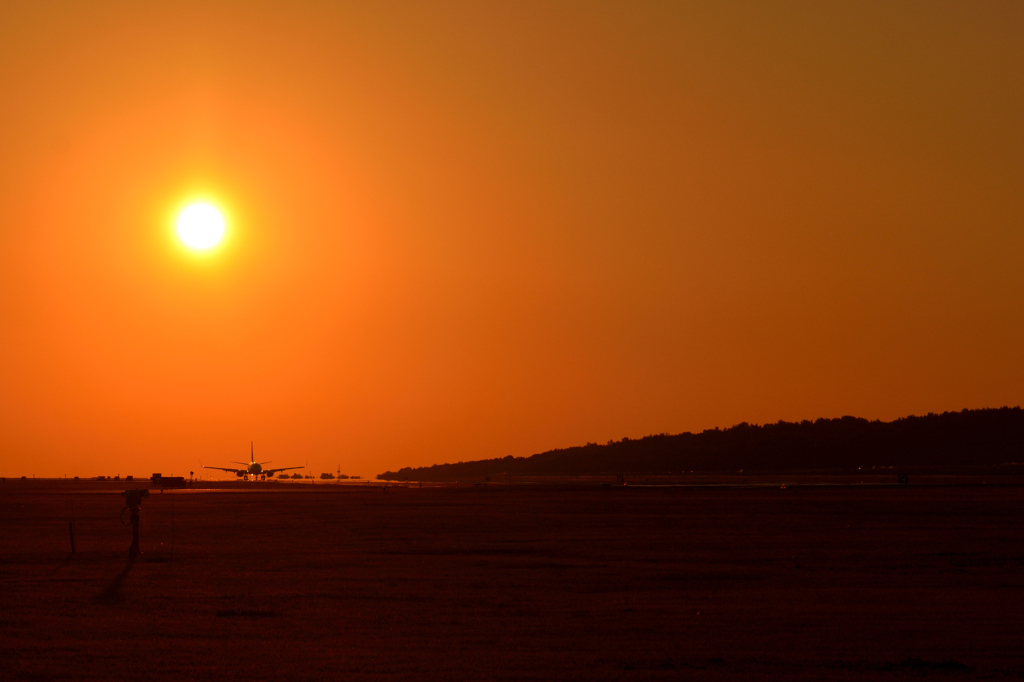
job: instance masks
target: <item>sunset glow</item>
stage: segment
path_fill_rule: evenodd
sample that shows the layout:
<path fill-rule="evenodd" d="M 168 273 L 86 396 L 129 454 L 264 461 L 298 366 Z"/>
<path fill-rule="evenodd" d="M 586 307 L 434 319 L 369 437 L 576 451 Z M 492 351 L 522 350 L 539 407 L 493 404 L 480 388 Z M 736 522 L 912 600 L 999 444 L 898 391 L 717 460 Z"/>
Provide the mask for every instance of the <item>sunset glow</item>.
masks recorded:
<path fill-rule="evenodd" d="M 481 679 L 842 678 L 881 682 L 916 676 L 1024 677 L 1019 618 L 1024 460 L 1024 1 L 535 0 L 267 1 L 7 1 L 0 4 L 0 650 L 9 679 L 202 679 L 413 678 L 426 682 Z"/>
<path fill-rule="evenodd" d="M 250 440 L 276 462 L 309 462 L 310 471 L 373 475 L 406 467 L 531 454 L 627 437 L 851 415 L 873 420 L 1024 403 L 1024 125 L 1024 14 L 1015 3 L 746 3 L 742 2 L 480 3 L 273 3 L 181 2 L 171 4 L 84 0 L 67 3 L 0 3 L 0 226 L 0 476 L 201 471 L 199 465 L 247 458 Z"/>

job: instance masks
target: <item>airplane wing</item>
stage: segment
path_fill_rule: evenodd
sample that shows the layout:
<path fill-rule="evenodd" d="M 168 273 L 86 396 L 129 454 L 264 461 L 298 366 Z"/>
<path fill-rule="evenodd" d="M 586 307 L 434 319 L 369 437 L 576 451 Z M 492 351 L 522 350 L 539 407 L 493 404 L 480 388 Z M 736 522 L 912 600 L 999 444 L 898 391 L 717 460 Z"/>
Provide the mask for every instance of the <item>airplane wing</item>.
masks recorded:
<path fill-rule="evenodd" d="M 289 470 L 305 468 L 301 466 L 297 466 L 293 467 L 286 467 L 271 469 L 266 469 L 260 472 L 268 476 L 270 476 L 278 472 Z"/>
<path fill-rule="evenodd" d="M 214 469 L 238 474 L 239 473 L 247 473 L 248 469 L 239 469 L 216 467 L 203 465 L 203 468 Z"/>

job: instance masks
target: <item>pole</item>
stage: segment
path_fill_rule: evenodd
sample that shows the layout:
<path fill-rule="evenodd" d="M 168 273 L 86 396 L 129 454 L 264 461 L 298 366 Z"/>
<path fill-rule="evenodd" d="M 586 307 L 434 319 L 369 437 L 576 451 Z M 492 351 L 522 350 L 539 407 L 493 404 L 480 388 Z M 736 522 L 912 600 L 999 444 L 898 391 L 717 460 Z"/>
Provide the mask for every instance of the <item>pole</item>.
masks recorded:
<path fill-rule="evenodd" d="M 139 509 L 136 505 L 130 508 L 131 514 L 131 524 L 133 528 L 133 540 L 129 552 L 130 556 L 135 556 L 140 553 L 139 542 Z"/>
<path fill-rule="evenodd" d="M 69 527 L 71 547 L 72 554 L 76 554 L 76 546 L 74 532 L 74 522 L 75 518 L 74 509 L 74 501 L 72 498 L 71 503 L 71 519 L 69 522 Z"/>
<path fill-rule="evenodd" d="M 125 499 L 126 507 L 130 512 L 130 520 L 133 530 L 133 537 L 132 544 L 129 550 L 130 557 L 134 557 L 141 553 L 139 542 L 139 516 L 140 506 L 143 498 L 149 496 L 149 492 L 146 488 L 137 490 L 127 490 L 121 494 Z M 122 509 L 121 516 L 123 524 L 123 514 L 125 509 Z"/>

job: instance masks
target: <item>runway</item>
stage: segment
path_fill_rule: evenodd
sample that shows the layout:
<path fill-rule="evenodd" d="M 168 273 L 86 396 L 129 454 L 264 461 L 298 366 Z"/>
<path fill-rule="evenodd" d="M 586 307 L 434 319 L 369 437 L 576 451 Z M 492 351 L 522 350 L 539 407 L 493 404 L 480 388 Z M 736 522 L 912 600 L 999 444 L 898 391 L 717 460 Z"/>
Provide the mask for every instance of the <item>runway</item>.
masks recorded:
<path fill-rule="evenodd" d="M 4 532 L 0 544 L 0 651 L 12 679 L 71 678 L 179 679 L 216 676 L 228 679 L 360 678 L 371 679 L 625 679 L 770 677 L 776 679 L 892 679 L 893 674 L 963 674 L 1000 679 L 1024 674 L 1019 635 L 1024 577 L 1023 487 L 987 486 L 603 487 L 599 485 L 419 486 L 272 484 L 155 492 L 142 502 L 140 558 L 127 565 L 130 531 L 118 520 L 123 501 L 112 486 L 80 481 L 81 494 L 55 483 L 8 482 L 0 488 Z M 78 552 L 70 555 L 68 522 L 74 513 Z"/>

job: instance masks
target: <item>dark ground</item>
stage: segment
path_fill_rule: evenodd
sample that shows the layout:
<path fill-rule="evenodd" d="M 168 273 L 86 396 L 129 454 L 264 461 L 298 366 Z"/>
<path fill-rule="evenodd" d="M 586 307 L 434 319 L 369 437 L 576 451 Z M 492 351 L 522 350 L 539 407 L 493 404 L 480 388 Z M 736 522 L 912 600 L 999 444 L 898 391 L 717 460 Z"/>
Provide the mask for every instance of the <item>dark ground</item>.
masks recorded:
<path fill-rule="evenodd" d="M 142 555 L 130 568 L 126 563 L 131 531 L 118 521 L 125 483 L 6 480 L 0 488 L 0 679 L 609 679 L 903 679 L 923 676 L 951 679 L 1024 678 L 1024 486 L 640 487 L 498 485 L 418 488 L 293 484 L 155 493 L 142 503 Z M 74 504 L 78 553 L 71 557 L 68 526 Z"/>

